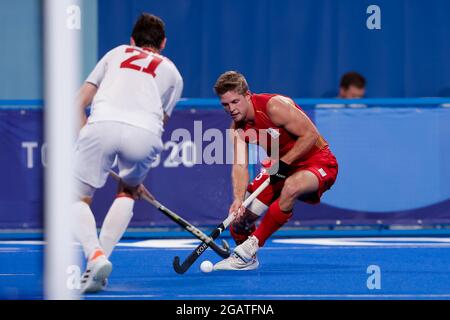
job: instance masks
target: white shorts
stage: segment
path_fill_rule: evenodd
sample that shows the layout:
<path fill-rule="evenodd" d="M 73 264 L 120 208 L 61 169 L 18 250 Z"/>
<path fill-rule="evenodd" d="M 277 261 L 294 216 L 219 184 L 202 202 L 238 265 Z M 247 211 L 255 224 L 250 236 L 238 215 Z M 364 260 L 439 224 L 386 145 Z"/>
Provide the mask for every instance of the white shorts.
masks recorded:
<path fill-rule="evenodd" d="M 81 197 L 92 197 L 95 190 L 104 186 L 108 177 L 109 171 L 112 167 L 116 157 L 119 171 L 119 176 L 123 179 L 124 183 L 130 186 L 136 186 L 143 182 L 149 170 L 152 163 L 162 150 L 162 142 L 160 137 L 147 130 L 124 123 L 109 121 L 97 122 L 86 124 L 80 132 L 76 145 L 75 151 L 74 168 L 77 187 L 77 195 Z"/>

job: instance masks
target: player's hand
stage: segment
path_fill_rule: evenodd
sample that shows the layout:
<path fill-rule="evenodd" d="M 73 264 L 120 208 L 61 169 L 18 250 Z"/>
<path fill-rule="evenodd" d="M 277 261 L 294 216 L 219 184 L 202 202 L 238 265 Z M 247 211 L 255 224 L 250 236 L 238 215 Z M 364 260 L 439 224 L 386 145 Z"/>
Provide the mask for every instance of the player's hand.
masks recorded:
<path fill-rule="evenodd" d="M 286 179 L 288 176 L 289 172 L 291 169 L 289 165 L 281 160 L 277 160 L 269 158 L 267 158 L 261 162 L 262 165 L 266 171 L 267 175 L 271 176 L 270 177 L 270 182 L 271 184 L 275 184 L 281 181 Z"/>
<path fill-rule="evenodd" d="M 141 184 L 137 187 L 136 194 L 137 199 L 140 199 L 144 197 L 144 196 L 152 200 L 154 200 L 156 199 L 143 184 Z"/>
<path fill-rule="evenodd" d="M 235 215 L 235 219 L 239 218 L 243 215 L 245 211 L 245 207 L 242 206 L 243 202 L 242 200 L 236 199 L 235 199 L 230 207 L 229 211 L 229 215 L 233 214 Z"/>

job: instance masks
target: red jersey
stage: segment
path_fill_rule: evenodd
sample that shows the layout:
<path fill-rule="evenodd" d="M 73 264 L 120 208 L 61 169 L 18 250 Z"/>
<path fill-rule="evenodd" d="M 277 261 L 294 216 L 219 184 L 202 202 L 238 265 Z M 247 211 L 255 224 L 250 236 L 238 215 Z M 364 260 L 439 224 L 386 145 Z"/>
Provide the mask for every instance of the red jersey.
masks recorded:
<path fill-rule="evenodd" d="M 267 104 L 272 97 L 277 96 L 277 94 L 252 94 L 251 99 L 255 112 L 254 121 L 251 123 L 243 121 L 235 123 L 235 129 L 241 129 L 244 131 L 239 133 L 246 142 L 257 144 L 263 147 L 269 156 L 276 156 L 276 154 L 272 154 L 272 146 L 277 140 L 279 147 L 279 157 L 284 156 L 287 152 L 291 150 L 298 138 L 283 128 L 275 125 L 270 119 L 267 113 Z M 293 166 L 300 165 L 304 163 L 318 152 L 328 147 L 328 144 L 321 135 L 311 149 L 302 157 L 291 164 Z M 294 103 L 296 107 L 304 113 L 304 112 L 298 105 Z"/>

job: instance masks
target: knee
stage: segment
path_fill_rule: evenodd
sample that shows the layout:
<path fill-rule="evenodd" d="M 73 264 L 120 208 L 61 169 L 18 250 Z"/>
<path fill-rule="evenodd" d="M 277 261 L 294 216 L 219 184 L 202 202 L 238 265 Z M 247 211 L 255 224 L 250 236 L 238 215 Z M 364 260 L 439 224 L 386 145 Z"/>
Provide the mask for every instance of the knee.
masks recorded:
<path fill-rule="evenodd" d="M 120 182 L 118 187 L 117 196 L 124 196 L 135 199 L 139 196 L 137 194 L 138 186 L 132 187 L 127 185 L 122 182 Z"/>
<path fill-rule="evenodd" d="M 82 181 L 77 179 L 75 183 L 75 199 L 84 202 L 89 205 L 93 202 L 92 201 L 96 188 Z"/>
<path fill-rule="evenodd" d="M 301 185 L 293 179 L 289 178 L 287 178 L 283 187 L 282 192 L 282 193 L 286 198 L 293 199 L 297 198 L 299 194 L 301 189 Z"/>

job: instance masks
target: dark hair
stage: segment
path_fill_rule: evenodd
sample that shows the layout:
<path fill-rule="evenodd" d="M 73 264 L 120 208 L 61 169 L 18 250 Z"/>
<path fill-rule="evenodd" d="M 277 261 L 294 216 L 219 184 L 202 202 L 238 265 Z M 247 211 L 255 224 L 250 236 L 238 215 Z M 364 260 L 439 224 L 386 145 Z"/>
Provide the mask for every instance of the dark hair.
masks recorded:
<path fill-rule="evenodd" d="M 348 72 L 342 76 L 340 83 L 340 87 L 346 89 L 347 89 L 351 86 L 354 86 L 360 89 L 365 88 L 366 82 L 365 78 L 360 74 L 356 72 Z"/>
<path fill-rule="evenodd" d="M 133 29 L 132 36 L 135 42 L 137 47 L 144 47 L 149 46 L 159 50 L 163 41 L 165 37 L 165 26 L 163 21 L 158 17 L 151 14 L 146 13 L 142 13 L 136 22 Z"/>
<path fill-rule="evenodd" d="M 220 76 L 215 83 L 214 90 L 217 95 L 220 96 L 224 94 L 229 91 L 233 91 L 241 95 L 245 95 L 249 89 L 247 82 L 244 76 L 238 72 L 234 71 L 227 71 Z"/>

